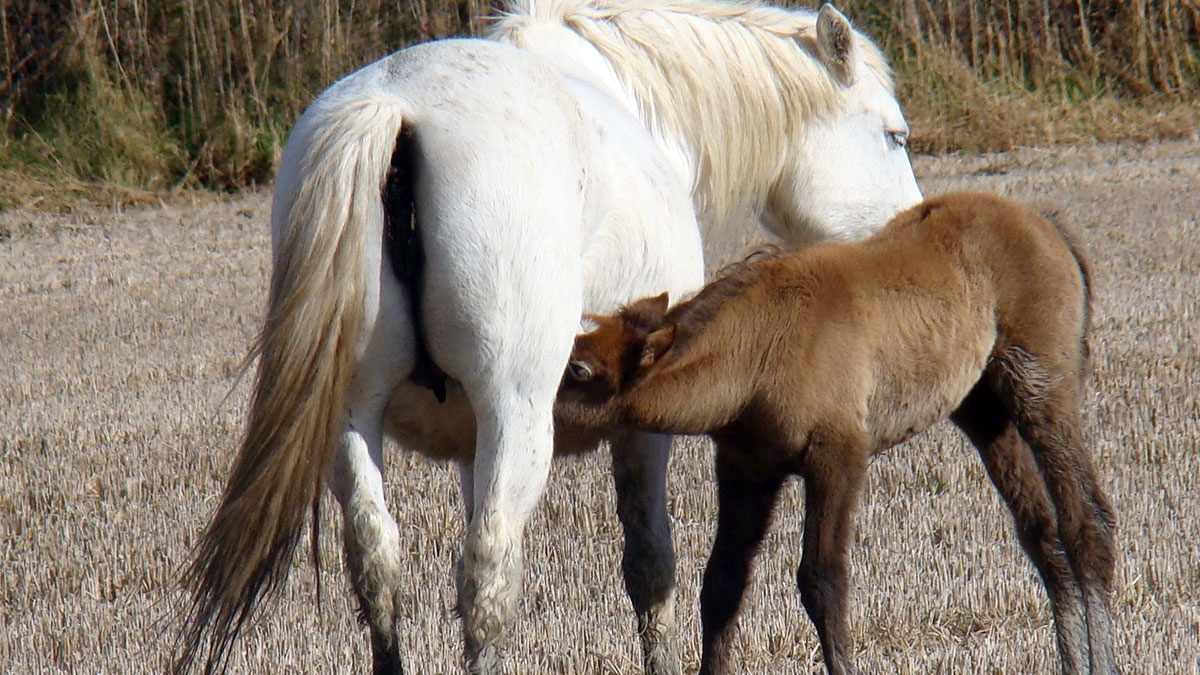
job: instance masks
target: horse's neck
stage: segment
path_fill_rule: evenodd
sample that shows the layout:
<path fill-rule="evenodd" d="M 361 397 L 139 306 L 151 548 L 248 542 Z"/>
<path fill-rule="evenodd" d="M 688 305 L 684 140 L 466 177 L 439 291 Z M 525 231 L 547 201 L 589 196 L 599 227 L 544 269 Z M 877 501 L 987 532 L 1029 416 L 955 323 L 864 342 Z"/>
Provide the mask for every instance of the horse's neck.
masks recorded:
<path fill-rule="evenodd" d="M 655 19 L 609 23 L 584 13 L 572 14 L 571 25 L 549 16 L 514 15 L 499 22 L 491 37 L 542 56 L 567 77 L 602 92 L 639 120 L 655 140 L 656 145 L 692 191 L 693 201 L 707 239 L 756 219 L 777 176 L 794 126 L 796 101 L 782 102 L 776 89 L 779 73 L 750 69 L 743 62 L 762 63 L 763 57 L 752 49 L 742 56 L 724 54 L 748 38 L 744 34 L 731 41 L 715 29 L 705 38 L 690 37 L 690 26 L 671 26 L 666 17 L 680 9 L 667 3 L 664 14 Z M 695 11 L 724 12 L 720 4 L 696 3 Z M 653 14 L 654 9 L 633 2 L 629 12 Z M 758 31 L 755 35 L 762 40 L 791 40 Z M 709 77 L 696 78 L 697 69 L 709 69 Z M 619 32 L 636 28 L 638 34 L 621 37 Z M 706 18 L 698 15 L 694 22 L 702 27 Z M 787 90 L 800 89 L 792 82 Z"/>

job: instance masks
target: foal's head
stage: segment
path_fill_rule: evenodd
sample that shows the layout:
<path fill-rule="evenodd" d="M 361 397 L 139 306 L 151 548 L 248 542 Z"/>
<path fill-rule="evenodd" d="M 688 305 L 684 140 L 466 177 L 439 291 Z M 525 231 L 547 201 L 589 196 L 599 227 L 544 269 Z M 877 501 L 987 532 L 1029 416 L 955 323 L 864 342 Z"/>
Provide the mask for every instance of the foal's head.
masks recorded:
<path fill-rule="evenodd" d="M 576 337 L 560 392 L 584 403 L 600 403 L 629 388 L 645 370 L 657 362 L 673 345 L 676 331 L 674 324 L 665 321 L 669 301 L 667 293 L 658 296 L 642 299 L 628 305 L 616 314 L 607 316 L 591 315 L 587 317 L 596 327 L 592 330 Z"/>

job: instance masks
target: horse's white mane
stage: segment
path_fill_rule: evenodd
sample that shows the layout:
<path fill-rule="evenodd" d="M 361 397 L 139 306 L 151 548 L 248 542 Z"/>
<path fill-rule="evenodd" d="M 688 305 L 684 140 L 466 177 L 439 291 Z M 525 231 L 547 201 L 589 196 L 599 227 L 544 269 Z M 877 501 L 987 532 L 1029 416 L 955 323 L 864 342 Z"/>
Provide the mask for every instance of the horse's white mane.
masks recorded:
<path fill-rule="evenodd" d="M 756 207 L 776 180 L 799 131 L 808 120 L 835 110 L 840 103 L 839 88 L 816 54 L 815 36 L 816 12 L 775 8 L 744 1 L 684 0 L 508 0 L 508 12 L 494 25 L 493 38 L 524 46 L 524 31 L 533 25 L 556 24 L 565 26 L 597 49 L 608 60 L 654 134 L 669 147 L 680 147 L 696 169 L 694 192 L 706 220 L 722 222 L 742 206 Z M 870 69 L 890 91 L 893 87 L 890 71 L 878 46 L 856 31 L 856 49 Z M 750 190 L 750 205 L 735 199 Z"/>

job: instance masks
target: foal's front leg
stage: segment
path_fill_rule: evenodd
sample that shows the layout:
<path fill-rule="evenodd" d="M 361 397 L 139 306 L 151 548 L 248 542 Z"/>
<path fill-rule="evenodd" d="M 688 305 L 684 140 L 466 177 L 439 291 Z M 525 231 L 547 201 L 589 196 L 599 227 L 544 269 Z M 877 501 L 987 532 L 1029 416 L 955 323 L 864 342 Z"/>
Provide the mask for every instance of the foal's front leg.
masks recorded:
<path fill-rule="evenodd" d="M 728 662 L 728 652 L 735 629 L 735 621 L 750 575 L 753 559 L 768 528 L 773 510 L 786 475 L 782 472 L 758 473 L 741 470 L 727 448 L 719 448 L 716 463 L 718 486 L 718 525 L 713 547 L 705 572 L 701 594 L 702 648 L 701 675 L 739 671 Z"/>
<path fill-rule="evenodd" d="M 616 489 L 618 515 L 624 528 L 625 542 L 622 565 L 626 588 L 637 618 L 637 629 L 642 644 L 644 672 L 648 675 L 676 675 L 681 671 L 676 642 L 675 591 L 676 587 L 675 560 L 666 500 L 666 482 L 672 436 L 629 431 L 611 437 L 614 485 Z"/>
<path fill-rule="evenodd" d="M 868 452 L 857 443 L 835 444 L 813 444 L 809 451 L 810 457 L 803 472 L 805 480 L 805 514 L 802 558 L 796 577 L 803 604 L 817 631 L 827 671 L 831 675 L 844 675 L 855 672 L 849 657 L 850 649 L 846 616 L 846 601 L 849 584 L 847 550 L 853 527 L 852 516 L 865 472 Z"/>

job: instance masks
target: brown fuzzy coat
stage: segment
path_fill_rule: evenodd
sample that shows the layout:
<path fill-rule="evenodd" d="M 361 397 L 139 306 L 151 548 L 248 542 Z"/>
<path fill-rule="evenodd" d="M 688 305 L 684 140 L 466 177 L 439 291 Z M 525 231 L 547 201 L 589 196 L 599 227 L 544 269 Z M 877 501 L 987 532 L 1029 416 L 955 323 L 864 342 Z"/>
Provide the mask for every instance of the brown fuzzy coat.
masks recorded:
<path fill-rule="evenodd" d="M 790 474 L 806 479 L 804 556 L 797 577 L 804 603 L 817 628 L 830 673 L 850 671 L 844 612 L 847 546 L 854 503 L 869 457 L 948 417 L 978 446 L 992 479 L 1013 512 L 1022 543 L 1044 578 L 1054 609 L 1063 672 L 1113 673 L 1108 600 L 1113 576 L 1113 517 L 1084 446 L 1081 409 L 1086 372 L 1090 295 L 1088 267 L 1074 242 L 1052 223 L 1026 207 L 997 196 L 959 192 L 930 199 L 897 216 L 875 236 L 858 243 L 830 243 L 795 252 L 763 251 L 737 264 L 694 297 L 666 311 L 666 296 L 639 301 L 613 317 L 593 317 L 597 329 L 578 336 L 560 396 L 559 416 L 566 424 L 596 431 L 625 427 L 672 433 L 710 434 L 716 442 L 721 515 L 702 594 L 703 672 L 719 672 L 753 554 L 769 520 L 778 489 Z"/>

